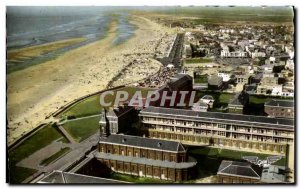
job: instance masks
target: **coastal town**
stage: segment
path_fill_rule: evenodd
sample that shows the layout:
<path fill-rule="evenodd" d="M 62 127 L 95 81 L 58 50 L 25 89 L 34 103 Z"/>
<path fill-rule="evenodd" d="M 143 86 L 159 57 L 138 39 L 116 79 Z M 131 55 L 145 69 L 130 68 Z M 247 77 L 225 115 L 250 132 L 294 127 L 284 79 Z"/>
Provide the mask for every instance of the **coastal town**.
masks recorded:
<path fill-rule="evenodd" d="M 31 130 L 23 133 L 13 139 L 9 147 L 11 183 L 82 184 L 94 183 L 101 184 L 129 184 L 133 183 L 188 184 L 193 183 L 216 184 L 295 184 L 295 122 L 294 97 L 295 93 L 294 34 L 294 23 L 268 22 L 256 23 L 246 22 L 218 24 L 204 23 L 194 23 L 194 17 L 187 22 L 179 22 L 187 17 L 175 19 L 164 15 L 134 12 L 132 17 L 137 25 L 144 23 L 162 29 L 153 31 L 155 38 L 144 38 L 148 45 L 146 49 L 144 43 L 135 38 L 127 42 L 135 48 L 112 52 L 116 56 L 105 57 L 99 61 L 105 61 L 106 73 L 83 76 L 77 81 L 87 89 L 98 80 L 110 79 L 85 93 L 70 97 L 46 115 L 43 122 Z M 118 73 L 109 76 L 109 62 L 123 62 L 117 66 Z M 106 94 L 104 101 L 118 102 L 108 106 L 101 104 L 101 98 Z M 139 93 L 138 100 L 143 104 L 136 104 L 129 101 Z M 138 31 L 137 35 L 149 35 L 150 31 Z M 128 98 L 121 100 L 121 93 L 126 93 Z M 192 99 L 192 104 L 179 105 Z"/>

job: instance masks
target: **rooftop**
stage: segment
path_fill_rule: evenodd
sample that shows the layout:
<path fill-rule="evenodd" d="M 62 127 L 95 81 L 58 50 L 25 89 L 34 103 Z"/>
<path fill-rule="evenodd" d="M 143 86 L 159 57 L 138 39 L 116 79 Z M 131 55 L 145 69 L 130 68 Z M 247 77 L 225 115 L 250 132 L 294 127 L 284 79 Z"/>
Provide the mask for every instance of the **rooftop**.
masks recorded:
<path fill-rule="evenodd" d="M 149 115 L 154 115 L 157 117 L 166 117 L 171 118 L 175 117 L 181 119 L 186 119 L 198 121 L 206 121 L 211 122 L 212 120 L 217 121 L 235 124 L 238 122 L 241 124 L 247 124 L 247 125 L 251 124 L 256 126 L 287 129 L 290 130 L 294 130 L 294 120 L 290 119 L 282 118 L 274 118 L 262 116 L 245 115 L 239 114 L 226 113 L 214 112 L 198 112 L 190 110 L 180 109 L 169 108 L 157 107 L 149 106 L 141 111 L 139 115 L 151 114 Z"/>
<path fill-rule="evenodd" d="M 219 167 L 218 172 L 217 174 L 224 175 L 236 176 L 241 177 L 257 179 L 260 179 L 261 170 L 262 169 L 257 166 L 247 162 L 230 161 L 224 160 L 223 160 Z"/>
<path fill-rule="evenodd" d="M 115 144 L 133 146 L 143 148 L 151 148 L 151 149 L 168 151 L 177 152 L 185 152 L 185 148 L 183 146 L 180 142 L 170 141 L 155 139 L 148 138 L 137 136 L 126 135 L 118 134 L 112 134 L 105 138 L 101 138 L 100 143 L 111 143 Z"/>
<path fill-rule="evenodd" d="M 96 177 L 85 175 L 73 173 L 58 171 L 54 171 L 39 181 L 37 182 L 40 183 L 45 183 L 64 184 L 68 183 L 71 184 L 115 184 L 124 184 L 128 182 L 126 182 L 109 179 L 104 178 Z"/>
<path fill-rule="evenodd" d="M 273 106 L 288 107 L 294 107 L 294 101 L 290 100 L 282 100 L 272 99 L 272 100 L 265 103 L 265 106 Z"/>

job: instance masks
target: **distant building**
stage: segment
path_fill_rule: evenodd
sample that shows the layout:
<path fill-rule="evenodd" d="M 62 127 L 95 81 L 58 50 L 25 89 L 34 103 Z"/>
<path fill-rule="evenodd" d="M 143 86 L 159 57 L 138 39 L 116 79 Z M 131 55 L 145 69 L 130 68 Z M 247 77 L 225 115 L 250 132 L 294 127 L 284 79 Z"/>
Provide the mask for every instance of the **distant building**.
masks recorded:
<path fill-rule="evenodd" d="M 199 100 L 199 101 L 193 104 L 192 110 L 195 111 L 203 112 L 207 112 L 207 111 L 209 107 L 207 104 Z"/>
<path fill-rule="evenodd" d="M 231 78 L 231 74 L 232 76 L 231 71 L 221 71 L 219 72 L 218 73 L 218 77 L 221 77 L 223 82 L 228 82 Z"/>
<path fill-rule="evenodd" d="M 235 184 L 242 183 L 259 183 L 261 178 L 260 176 L 262 171 L 263 170 L 259 167 L 248 162 L 244 162 L 232 161 L 223 160 L 219 167 L 217 174 L 217 177 L 218 183 L 237 183 Z"/>
<path fill-rule="evenodd" d="M 190 45 L 184 45 L 184 50 L 186 59 L 187 58 L 191 58 L 192 56 L 192 50 Z"/>
<path fill-rule="evenodd" d="M 233 57 L 231 58 L 235 57 L 240 58 L 248 57 L 248 53 L 243 51 L 235 51 L 231 52 L 227 50 L 222 50 L 221 53 L 221 57 Z"/>
<path fill-rule="evenodd" d="M 250 76 L 249 74 L 241 74 L 239 75 L 235 75 L 237 84 L 243 84 L 241 85 L 249 84 L 249 80 Z"/>
<path fill-rule="evenodd" d="M 278 96 L 282 96 L 282 92 L 283 86 L 280 84 L 278 84 L 278 78 L 276 77 L 263 77 L 259 84 L 258 83 L 257 90 L 257 94 L 270 95 Z"/>
<path fill-rule="evenodd" d="M 260 52 L 256 50 L 256 51 L 251 53 L 251 57 L 254 58 L 261 57 L 265 57 L 266 55 L 266 53 L 264 52 Z"/>
<path fill-rule="evenodd" d="M 234 113 L 243 114 L 245 111 L 245 106 L 246 108 L 249 102 L 249 94 L 248 94 L 244 91 L 240 92 L 242 93 L 237 93 L 231 101 L 229 102 L 228 107 L 230 113 Z"/>
<path fill-rule="evenodd" d="M 265 111 L 269 116 L 274 117 L 281 117 L 290 118 L 294 118 L 294 102 L 289 100 L 281 100 L 273 99 L 270 101 L 265 103 Z"/>
<path fill-rule="evenodd" d="M 286 167 L 284 166 L 270 165 L 270 166 L 263 169 L 261 177 L 261 182 L 264 183 L 285 183 L 286 181 Z"/>
<path fill-rule="evenodd" d="M 202 102 L 208 105 L 210 107 L 208 108 L 213 108 L 213 104 L 215 100 L 214 99 L 211 95 L 205 95 L 199 100 Z"/>
<path fill-rule="evenodd" d="M 170 77 L 170 81 L 155 91 L 160 94 L 159 99 L 154 102 L 151 102 L 150 105 L 153 106 L 161 106 L 161 102 L 163 94 L 166 90 L 167 96 L 172 96 L 172 93 L 175 91 L 179 92 L 176 95 L 174 104 L 176 105 L 180 101 L 181 97 L 181 93 L 180 95 L 179 91 L 187 91 L 191 92 L 193 89 L 193 78 L 189 75 L 180 73 L 171 78 Z M 167 99 L 163 105 L 165 107 L 169 107 L 170 105 L 170 101 L 172 100 Z M 187 94 L 185 98 L 185 100 L 188 100 L 188 95 L 190 95 L 191 94 Z"/>
<path fill-rule="evenodd" d="M 222 77 L 220 77 L 217 75 L 212 75 L 208 77 L 208 88 L 211 89 L 221 89 L 223 82 L 223 81 Z"/>

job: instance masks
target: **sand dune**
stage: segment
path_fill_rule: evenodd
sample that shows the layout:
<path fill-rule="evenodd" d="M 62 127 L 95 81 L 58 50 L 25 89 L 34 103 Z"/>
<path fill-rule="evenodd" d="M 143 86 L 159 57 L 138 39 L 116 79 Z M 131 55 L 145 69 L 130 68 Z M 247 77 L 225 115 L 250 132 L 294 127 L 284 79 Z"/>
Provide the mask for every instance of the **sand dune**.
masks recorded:
<path fill-rule="evenodd" d="M 24 134 L 40 124 L 50 120 L 45 120 L 45 116 L 54 111 L 66 103 L 74 99 L 84 95 L 104 89 L 110 80 L 132 61 L 139 58 L 151 60 L 156 46 L 163 42 L 165 34 L 175 32 L 156 24 L 145 18 L 131 16 L 131 23 L 135 24 L 138 28 L 135 32 L 135 36 L 126 42 L 117 46 L 111 45 L 117 34 L 116 31 L 117 27 L 116 22 L 112 22 L 109 28 L 109 32 L 106 38 L 70 51 L 53 60 L 18 71 L 12 73 L 7 76 L 7 81 L 8 87 L 7 91 L 8 101 L 8 143 L 10 144 Z M 158 70 L 159 64 L 155 63 L 148 63 L 133 69 L 138 72 L 140 71 L 136 69 L 153 69 L 152 71 Z M 143 78 L 143 75 L 139 75 L 139 79 Z"/>

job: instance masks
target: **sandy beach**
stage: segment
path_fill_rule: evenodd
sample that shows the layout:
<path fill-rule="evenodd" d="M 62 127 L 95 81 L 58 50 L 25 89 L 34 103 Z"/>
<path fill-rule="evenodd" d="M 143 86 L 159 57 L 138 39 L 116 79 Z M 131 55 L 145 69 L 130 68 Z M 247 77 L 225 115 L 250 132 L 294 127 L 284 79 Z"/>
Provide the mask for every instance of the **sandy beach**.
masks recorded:
<path fill-rule="evenodd" d="M 8 123 L 8 145 L 17 139 L 40 124 L 49 121 L 44 118 L 56 110 L 61 106 L 69 102 L 78 97 L 104 89 L 110 80 L 120 72 L 121 70 L 132 62 L 143 61 L 139 66 L 129 66 L 126 73 L 122 76 L 123 80 L 119 80 L 116 84 L 119 85 L 139 80 L 144 78 L 153 73 L 157 72 L 162 65 L 157 61 L 153 59 L 154 53 L 162 54 L 169 49 L 167 44 L 172 43 L 175 34 L 173 30 L 159 25 L 145 18 L 132 15 L 130 21 L 133 25 L 137 26 L 134 37 L 119 45 L 115 46 L 111 45 L 117 34 L 117 24 L 114 20 L 110 25 L 108 34 L 105 38 L 100 40 L 67 52 L 55 59 L 44 63 L 29 67 L 23 70 L 17 71 L 7 75 Z"/>

